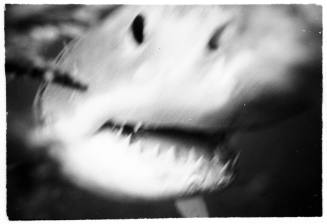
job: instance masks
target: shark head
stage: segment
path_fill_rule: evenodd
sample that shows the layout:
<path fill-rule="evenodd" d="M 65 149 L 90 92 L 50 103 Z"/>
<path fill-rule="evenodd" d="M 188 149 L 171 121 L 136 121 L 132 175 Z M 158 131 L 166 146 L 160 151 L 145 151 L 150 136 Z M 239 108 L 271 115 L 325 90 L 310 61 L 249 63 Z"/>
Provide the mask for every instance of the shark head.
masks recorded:
<path fill-rule="evenodd" d="M 321 55 L 321 38 L 318 32 L 321 17 L 316 13 L 321 8 L 314 6 L 146 6 L 130 6 L 117 9 L 100 25 L 81 38 L 71 43 L 59 56 L 56 65 L 60 69 L 68 72 L 77 79 L 88 85 L 87 91 L 77 91 L 53 84 L 46 85 L 37 97 L 38 111 L 42 124 L 38 137 L 51 139 L 50 153 L 59 163 L 64 174 L 81 187 L 116 198 L 147 199 L 160 199 L 181 197 L 224 188 L 233 180 L 238 153 L 230 148 L 227 137 L 235 130 L 259 126 L 283 119 L 303 109 L 312 95 L 306 83 L 315 81 L 317 77 L 309 72 Z"/>

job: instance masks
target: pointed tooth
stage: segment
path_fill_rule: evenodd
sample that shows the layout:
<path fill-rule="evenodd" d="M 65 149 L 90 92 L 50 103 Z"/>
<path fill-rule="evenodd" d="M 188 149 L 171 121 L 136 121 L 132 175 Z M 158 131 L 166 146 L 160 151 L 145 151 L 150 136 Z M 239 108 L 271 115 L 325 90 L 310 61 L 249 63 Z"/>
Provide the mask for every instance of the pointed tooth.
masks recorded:
<path fill-rule="evenodd" d="M 144 153 L 144 154 L 147 158 L 152 159 L 157 156 L 157 155 L 159 152 L 159 144 L 154 147 L 152 148 L 147 148 Z"/>
<path fill-rule="evenodd" d="M 160 151 L 160 145 L 158 144 L 156 145 L 155 145 L 151 151 L 152 151 L 154 155 L 158 155 Z"/>
<path fill-rule="evenodd" d="M 177 147 L 173 146 L 169 148 L 165 154 L 166 158 L 166 159 L 170 160 L 175 158 L 175 152 L 176 148 Z"/>
<path fill-rule="evenodd" d="M 203 165 L 204 158 L 201 156 L 196 160 L 195 165 L 198 167 Z"/>
<path fill-rule="evenodd" d="M 218 185 L 221 185 L 223 183 L 223 179 L 221 178 L 218 183 Z"/>
<path fill-rule="evenodd" d="M 192 147 L 190 150 L 190 151 L 188 155 L 188 162 L 189 162 L 193 163 L 196 159 L 196 153 L 194 148 Z"/>
<path fill-rule="evenodd" d="M 128 138 L 126 137 L 125 136 L 122 140 L 123 144 L 129 146 L 130 142 Z"/>
<path fill-rule="evenodd" d="M 134 127 L 134 132 L 137 132 L 142 126 L 142 122 L 138 122 Z"/>
<path fill-rule="evenodd" d="M 117 135 L 120 136 L 121 136 L 123 131 L 123 128 L 122 127 L 118 130 Z"/>
<path fill-rule="evenodd" d="M 188 159 L 188 152 L 184 149 L 183 148 L 178 150 L 175 152 L 175 154 L 177 159 L 184 163 L 187 163 Z"/>
<path fill-rule="evenodd" d="M 127 142 L 130 144 L 132 136 L 130 133 L 126 138 Z"/>
<path fill-rule="evenodd" d="M 227 169 L 227 168 L 229 165 L 230 161 L 228 161 L 228 162 L 224 164 L 223 168 L 221 169 L 220 173 L 224 173 Z"/>
<path fill-rule="evenodd" d="M 238 153 L 235 157 L 232 162 L 232 167 L 234 167 L 237 163 L 239 159 L 240 155 L 240 153 Z"/>
<path fill-rule="evenodd" d="M 170 151 L 174 153 L 176 150 L 176 146 L 171 146 L 168 151 Z"/>

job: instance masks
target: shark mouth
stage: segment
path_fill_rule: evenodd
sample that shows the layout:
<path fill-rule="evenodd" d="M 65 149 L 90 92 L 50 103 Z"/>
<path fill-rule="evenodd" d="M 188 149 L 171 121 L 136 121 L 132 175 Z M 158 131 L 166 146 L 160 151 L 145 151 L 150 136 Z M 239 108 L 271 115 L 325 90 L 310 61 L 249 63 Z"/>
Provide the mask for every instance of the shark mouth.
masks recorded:
<path fill-rule="evenodd" d="M 111 161 L 112 165 L 118 162 L 115 166 L 103 168 L 108 170 L 115 168 L 121 177 L 117 181 L 117 188 L 111 192 L 117 195 L 119 191 L 123 191 L 122 195 L 135 198 L 148 199 L 160 199 L 165 198 L 191 196 L 201 193 L 214 191 L 222 189 L 229 185 L 234 178 L 235 170 L 238 160 L 239 154 L 229 149 L 226 144 L 227 132 L 211 133 L 206 133 L 183 128 L 173 127 L 153 127 L 139 123 L 135 124 L 129 123 L 119 123 L 112 120 L 108 120 L 94 133 L 92 147 L 84 147 L 96 150 L 101 148 L 96 142 L 104 142 L 100 145 L 106 145 L 105 150 L 109 150 L 109 148 L 115 148 L 117 154 L 106 157 L 114 157 L 117 161 Z M 112 190 L 115 184 L 113 178 L 110 183 Z M 129 187 L 124 187 L 122 183 L 126 183 Z M 107 182 L 98 185 L 109 185 Z M 98 155 L 102 154 L 99 150 Z M 120 159 L 123 155 L 124 159 Z M 102 162 L 97 159 L 100 164 Z"/>
<path fill-rule="evenodd" d="M 68 180 L 83 188 L 95 193 L 107 196 L 113 199 L 150 200 L 174 199 L 223 189 L 231 183 L 234 178 L 239 155 L 228 147 L 228 131 L 223 131 L 211 133 L 178 126 L 153 126 L 149 124 L 121 122 L 114 120 L 104 120 L 102 124 L 89 135 L 70 141 L 70 134 L 84 127 L 80 124 L 73 128 L 56 128 L 58 124 L 68 123 L 69 119 L 64 122 L 56 121 L 52 122 L 47 120 L 46 115 L 43 125 L 34 137 L 38 142 L 44 135 L 45 142 L 49 141 L 49 155 L 57 161 L 61 170 Z"/>

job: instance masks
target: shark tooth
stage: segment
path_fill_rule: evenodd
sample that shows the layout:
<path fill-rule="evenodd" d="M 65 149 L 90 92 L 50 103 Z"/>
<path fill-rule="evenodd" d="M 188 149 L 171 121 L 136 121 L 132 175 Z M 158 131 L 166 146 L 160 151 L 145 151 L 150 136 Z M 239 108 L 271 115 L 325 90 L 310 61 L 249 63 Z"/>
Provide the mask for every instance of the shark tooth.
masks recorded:
<path fill-rule="evenodd" d="M 214 164 L 218 164 L 220 162 L 220 158 L 218 154 L 216 153 L 215 152 L 213 157 L 212 157 L 210 162 Z"/>
<path fill-rule="evenodd" d="M 240 155 L 240 153 L 237 153 L 237 154 L 233 160 L 232 163 L 232 167 L 236 167 L 235 166 L 237 163 L 239 159 Z"/>
<path fill-rule="evenodd" d="M 130 144 L 132 136 L 130 133 L 126 138 L 127 142 Z"/>
<path fill-rule="evenodd" d="M 130 139 L 128 137 L 124 137 L 122 140 L 123 145 L 128 146 L 130 145 Z"/>
<path fill-rule="evenodd" d="M 143 152 L 145 153 L 143 153 L 145 157 L 152 160 L 155 157 L 159 154 L 159 144 L 158 144 L 152 148 L 148 148 Z"/>
<path fill-rule="evenodd" d="M 143 124 L 141 123 L 143 122 L 138 122 L 134 127 L 133 131 L 136 132 L 141 128 Z"/>
<path fill-rule="evenodd" d="M 175 154 L 176 148 L 175 146 L 171 146 L 167 151 L 168 152 L 164 153 L 164 156 L 166 160 L 171 161 L 175 159 Z"/>
<path fill-rule="evenodd" d="M 123 131 L 123 127 L 121 127 L 117 132 L 117 136 L 121 136 Z"/>
<path fill-rule="evenodd" d="M 184 163 L 186 163 L 188 159 L 188 154 L 187 150 L 186 150 L 183 148 L 179 148 L 179 149 L 175 151 L 175 155 L 178 160 Z"/>
<path fill-rule="evenodd" d="M 199 167 L 203 165 L 204 160 L 203 156 L 200 156 L 196 161 L 195 163 L 196 167 Z"/>
<path fill-rule="evenodd" d="M 154 156 L 155 154 L 155 156 L 159 155 L 160 151 L 160 146 L 161 145 L 157 144 L 152 148 L 154 149 L 151 149 L 151 150 Z"/>
<path fill-rule="evenodd" d="M 197 158 L 196 153 L 194 148 L 192 147 L 189 152 L 188 155 L 188 157 L 187 162 L 190 163 L 194 163 L 194 162 L 196 159 Z"/>
<path fill-rule="evenodd" d="M 225 172 L 227 169 L 229 165 L 230 161 L 229 161 L 225 163 L 220 172 L 221 174 Z"/>
<path fill-rule="evenodd" d="M 223 179 L 222 178 L 218 181 L 218 185 L 221 185 L 223 183 Z"/>

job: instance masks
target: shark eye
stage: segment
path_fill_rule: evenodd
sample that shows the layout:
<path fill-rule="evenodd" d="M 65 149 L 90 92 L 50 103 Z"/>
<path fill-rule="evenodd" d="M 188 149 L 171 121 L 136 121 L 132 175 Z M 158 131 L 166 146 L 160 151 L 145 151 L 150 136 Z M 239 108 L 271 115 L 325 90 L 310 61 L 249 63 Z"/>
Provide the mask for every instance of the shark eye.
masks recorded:
<path fill-rule="evenodd" d="M 218 28 L 217 28 L 209 40 L 208 45 L 208 49 L 211 50 L 217 50 L 219 47 L 220 42 L 220 38 L 223 33 L 225 29 L 227 24 L 226 24 L 222 26 Z"/>
<path fill-rule="evenodd" d="M 143 16 L 141 15 L 137 15 L 132 23 L 131 28 L 132 33 L 135 40 L 139 45 L 143 43 L 144 39 L 144 22 L 145 20 Z"/>

